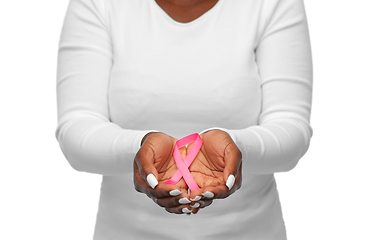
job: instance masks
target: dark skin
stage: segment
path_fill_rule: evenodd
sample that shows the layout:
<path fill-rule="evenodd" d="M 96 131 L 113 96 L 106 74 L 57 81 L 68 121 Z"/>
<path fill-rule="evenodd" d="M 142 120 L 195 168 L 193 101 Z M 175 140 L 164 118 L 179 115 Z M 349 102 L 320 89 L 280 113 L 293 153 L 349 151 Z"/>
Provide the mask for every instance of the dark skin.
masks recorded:
<path fill-rule="evenodd" d="M 156 3 L 173 19 L 178 22 L 185 23 L 191 22 L 198 18 L 213 7 L 219 0 L 156 0 Z"/>
<path fill-rule="evenodd" d="M 218 130 L 213 130 L 200 135 L 204 142 L 199 153 L 189 168 L 193 177 L 200 188 L 192 192 L 188 195 L 188 188 L 183 178 L 175 185 L 167 185 L 162 183 L 170 179 L 177 170 L 177 167 L 172 155 L 174 144 L 178 140 L 163 133 L 149 133 L 143 139 L 142 146 L 136 156 L 134 163 L 134 184 L 137 191 L 145 194 L 161 207 L 170 213 L 183 214 L 182 208 L 186 208 L 195 214 L 200 210 L 212 204 L 213 199 L 226 198 L 241 187 L 242 177 L 241 172 L 242 168 L 241 159 L 241 153 L 230 137 L 226 132 Z M 174 20 L 181 23 L 187 23 L 192 22 L 211 9 L 219 0 L 156 0 L 156 3 Z M 146 178 L 149 173 L 153 174 L 159 183 L 154 189 L 150 187 L 146 180 Z M 236 178 L 233 186 L 230 190 L 225 184 L 230 174 L 233 174 Z M 181 154 L 184 159 L 193 144 L 192 142 L 188 148 L 184 147 L 180 149 Z M 183 198 L 191 200 L 191 204 L 180 204 L 178 201 Z M 169 192 L 177 188 L 181 193 L 176 196 L 171 196 Z M 207 192 L 213 193 L 213 196 L 202 196 Z"/>
<path fill-rule="evenodd" d="M 201 136 L 203 143 L 199 152 L 192 163 L 189 169 L 193 177 L 200 188 L 191 192 L 189 197 L 192 199 L 207 191 L 212 192 L 214 195 L 213 199 L 222 199 L 227 197 L 233 193 L 241 187 L 242 179 L 242 154 L 229 135 L 225 131 L 217 130 L 213 130 L 201 134 Z M 230 174 L 235 175 L 235 183 L 231 189 L 227 189 L 226 182 Z M 187 148 L 187 152 L 189 152 L 194 143 L 190 143 Z"/>
<path fill-rule="evenodd" d="M 134 166 L 134 184 L 137 191 L 145 194 L 161 207 L 171 213 L 182 214 L 184 208 L 195 214 L 201 209 L 210 205 L 214 199 L 222 199 L 227 197 L 232 194 L 241 187 L 242 179 L 242 158 L 241 153 L 226 131 L 216 130 L 211 130 L 200 135 L 203 141 L 201 149 L 189 168 L 193 177 L 200 188 L 192 192 L 188 195 L 187 186 L 183 178 L 175 185 L 161 184 L 173 176 L 178 169 L 172 155 L 174 146 L 177 139 L 163 133 L 149 133 L 143 139 L 142 146 L 135 157 Z M 153 189 L 147 182 L 147 176 L 152 173 L 158 181 L 158 185 Z M 180 153 L 184 159 L 194 143 L 190 143 L 187 148 L 180 148 Z M 233 175 L 235 179 L 233 186 L 230 190 L 226 185 L 229 175 Z M 171 196 L 170 191 L 179 189 L 180 194 L 176 196 Z M 182 198 L 186 198 L 192 202 L 182 204 L 178 202 Z M 208 191 L 210 196 L 205 195 Z"/>
<path fill-rule="evenodd" d="M 174 175 L 177 170 L 177 167 L 172 154 L 177 139 L 160 132 L 158 133 L 148 133 L 143 139 L 142 146 L 135 157 L 134 166 L 134 186 L 137 191 L 145 194 L 157 204 L 165 209 L 168 213 L 183 214 L 182 208 L 187 208 L 194 213 L 197 213 L 199 209 L 206 207 L 212 203 L 212 199 L 201 200 L 197 202 L 201 205 L 197 208 L 190 207 L 195 203 L 189 204 L 180 204 L 179 201 L 182 198 L 190 199 L 188 192 L 188 187 L 183 178 L 176 185 L 162 184 L 162 183 L 170 179 Z M 149 173 L 151 173 L 155 176 L 159 183 L 154 189 L 149 186 L 146 180 Z M 186 147 L 179 148 L 179 151 L 184 159 L 188 151 Z M 181 193 L 176 196 L 171 196 L 169 192 L 176 189 L 178 189 Z"/>

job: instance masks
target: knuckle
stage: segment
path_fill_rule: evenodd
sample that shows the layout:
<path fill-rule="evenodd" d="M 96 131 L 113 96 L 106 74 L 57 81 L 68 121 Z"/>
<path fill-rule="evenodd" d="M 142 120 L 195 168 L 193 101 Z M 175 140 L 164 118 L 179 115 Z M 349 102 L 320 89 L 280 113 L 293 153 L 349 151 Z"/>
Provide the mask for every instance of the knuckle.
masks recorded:
<path fill-rule="evenodd" d="M 212 203 L 212 201 L 207 203 L 206 204 L 204 207 L 207 207 L 211 205 Z"/>
<path fill-rule="evenodd" d="M 156 205 L 157 203 L 160 207 L 164 207 L 165 209 L 166 206 L 164 202 L 159 200 L 160 199 L 155 198 Z"/>
<path fill-rule="evenodd" d="M 242 184 L 241 180 L 237 185 L 237 188 L 235 189 L 239 190 L 241 188 Z"/>
<path fill-rule="evenodd" d="M 237 181 L 236 185 L 236 189 L 239 190 L 241 188 L 242 184 L 242 174 L 239 179 L 239 181 Z"/>
<path fill-rule="evenodd" d="M 134 183 L 134 187 L 137 192 L 142 193 L 141 188 L 139 183 L 138 185 L 138 183 L 135 179 Z"/>
<path fill-rule="evenodd" d="M 179 209 L 171 208 L 165 208 L 167 212 L 175 214 L 181 214 L 182 213 Z"/>
<path fill-rule="evenodd" d="M 154 190 L 150 187 L 148 187 L 147 190 L 147 194 L 150 198 L 154 199 L 152 198 L 156 199 L 157 197 L 157 195 L 156 195 Z"/>
<path fill-rule="evenodd" d="M 157 198 L 153 198 L 153 201 L 159 206 L 163 208 L 166 208 L 167 206 L 164 202 Z"/>
<path fill-rule="evenodd" d="M 177 208 L 178 209 L 178 213 L 180 214 L 184 214 L 183 209 L 185 208 L 189 210 L 190 211 L 189 214 L 191 211 L 186 205 L 182 205 Z M 184 212 L 187 213 L 189 212 Z"/>
<path fill-rule="evenodd" d="M 230 196 L 232 192 L 232 190 L 234 191 L 233 187 L 231 190 L 226 189 L 228 190 L 227 191 L 219 192 L 221 193 L 217 194 L 216 199 L 224 199 Z"/>
<path fill-rule="evenodd" d="M 200 202 L 202 203 L 201 204 L 199 208 L 204 208 L 212 204 L 213 200 L 204 200 Z"/>
<path fill-rule="evenodd" d="M 236 146 L 236 155 L 237 157 L 241 162 L 242 158 L 242 153 Z"/>
<path fill-rule="evenodd" d="M 181 204 L 177 201 L 179 201 L 179 198 L 177 198 L 173 197 L 172 199 L 171 197 L 171 202 L 173 206 L 178 206 Z"/>
<path fill-rule="evenodd" d="M 170 213 L 173 213 L 170 208 L 165 208 L 166 211 Z"/>

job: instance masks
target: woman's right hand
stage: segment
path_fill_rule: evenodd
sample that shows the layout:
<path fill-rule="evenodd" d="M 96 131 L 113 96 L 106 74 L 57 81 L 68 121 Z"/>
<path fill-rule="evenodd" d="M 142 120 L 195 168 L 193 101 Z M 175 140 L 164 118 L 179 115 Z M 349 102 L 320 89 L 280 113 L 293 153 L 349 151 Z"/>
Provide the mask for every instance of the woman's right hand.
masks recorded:
<path fill-rule="evenodd" d="M 143 138 L 142 145 L 135 158 L 134 163 L 134 186 L 137 191 L 145 194 L 161 207 L 165 208 L 166 211 L 177 214 L 190 213 L 190 212 L 197 213 L 200 208 L 204 208 L 212 203 L 212 200 L 200 201 L 201 205 L 197 208 L 190 207 L 195 205 L 188 195 L 188 187 L 183 178 L 176 185 L 160 184 L 170 179 L 178 169 L 173 157 L 173 149 L 177 140 L 177 139 L 160 132 L 153 132 L 148 134 Z M 184 147 L 179 149 L 183 159 L 186 155 L 186 147 Z"/>

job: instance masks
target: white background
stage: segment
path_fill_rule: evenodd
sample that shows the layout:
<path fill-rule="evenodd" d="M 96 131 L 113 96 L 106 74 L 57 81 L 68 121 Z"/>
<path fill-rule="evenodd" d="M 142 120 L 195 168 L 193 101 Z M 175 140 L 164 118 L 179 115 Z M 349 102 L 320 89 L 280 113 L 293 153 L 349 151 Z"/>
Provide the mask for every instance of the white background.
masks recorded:
<path fill-rule="evenodd" d="M 347 1 L 343 0 L 305 0 L 311 37 L 314 67 L 314 84 L 313 107 L 311 122 L 314 132 L 309 150 L 295 169 L 289 172 L 276 174 L 289 240 L 319 240 L 342 239 L 373 240 L 373 234 L 373 172 L 372 108 L 373 98 L 373 30 L 373 2 L 368 0 Z M 68 1 L 35 0 L 31 1 L 20 0 L 16 1 L 0 1 L 0 103 L 1 107 L 0 156 L 0 239 L 81 240 L 92 239 L 98 204 L 101 176 L 78 172 L 71 168 L 60 149 L 54 133 L 57 122 L 56 95 L 55 91 L 58 41 Z"/>

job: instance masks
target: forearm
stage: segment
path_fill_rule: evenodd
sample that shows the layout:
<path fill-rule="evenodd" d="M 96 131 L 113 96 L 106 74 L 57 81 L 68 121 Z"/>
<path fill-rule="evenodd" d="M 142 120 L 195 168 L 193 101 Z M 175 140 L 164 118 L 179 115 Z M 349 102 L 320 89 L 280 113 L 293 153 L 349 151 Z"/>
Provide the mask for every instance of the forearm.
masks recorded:
<path fill-rule="evenodd" d="M 312 129 L 308 122 L 287 118 L 283 118 L 266 124 L 252 126 L 245 129 L 238 129 L 212 128 L 208 130 L 220 129 L 227 132 L 231 137 L 242 154 L 243 172 L 254 174 L 268 174 L 288 171 L 294 168 L 303 155 L 307 152 L 312 134 Z M 200 133 L 208 131 L 206 130 Z"/>
<path fill-rule="evenodd" d="M 312 100 L 312 93 L 313 81 L 311 47 L 304 5 L 302 0 L 276 0 L 267 2 L 266 13 L 266 25 L 255 52 L 261 83 L 261 111 L 256 125 L 251 125 L 243 129 L 225 129 L 230 135 L 242 153 L 243 171 L 255 174 L 267 174 L 291 170 L 308 149 L 312 135 L 312 129 L 310 125 L 310 119 Z"/>
<path fill-rule="evenodd" d="M 106 175 L 110 175 L 123 174 L 128 172 L 132 172 L 133 164 L 133 160 L 137 152 L 140 148 L 140 144 L 142 137 L 149 131 L 141 131 L 121 129 L 118 125 L 99 119 L 88 116 L 80 116 L 75 118 L 71 118 L 67 121 L 61 123 L 56 131 L 56 138 L 58 139 L 61 149 L 69 163 L 75 170 Z"/>
<path fill-rule="evenodd" d="M 283 119 L 276 122 L 266 124 L 259 126 L 255 126 L 240 130 L 227 130 L 230 134 L 235 136 L 236 144 L 242 153 L 243 171 L 255 174 L 270 174 L 272 173 L 288 171 L 294 168 L 300 159 L 307 151 L 310 143 L 310 139 L 312 135 L 312 130 L 308 124 L 303 122 L 291 119 Z"/>
<path fill-rule="evenodd" d="M 140 147 L 141 139 L 148 131 L 125 129 L 110 121 L 109 105 L 107 92 L 110 81 L 110 76 L 113 65 L 113 53 L 110 36 L 107 29 L 104 11 L 103 0 L 71 0 L 68 7 L 64 21 L 59 44 L 57 74 L 57 86 L 58 124 L 55 135 L 65 156 L 75 170 L 107 175 L 120 174 L 133 171 L 133 160 Z"/>

